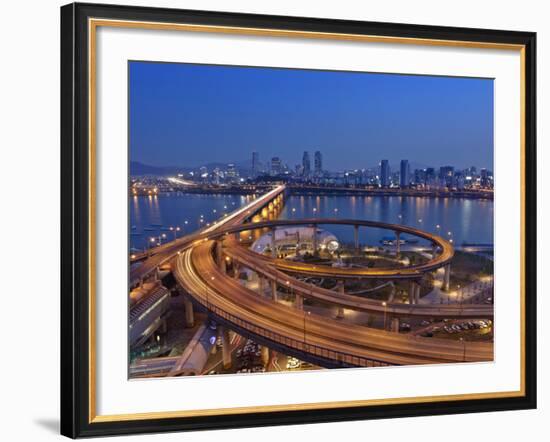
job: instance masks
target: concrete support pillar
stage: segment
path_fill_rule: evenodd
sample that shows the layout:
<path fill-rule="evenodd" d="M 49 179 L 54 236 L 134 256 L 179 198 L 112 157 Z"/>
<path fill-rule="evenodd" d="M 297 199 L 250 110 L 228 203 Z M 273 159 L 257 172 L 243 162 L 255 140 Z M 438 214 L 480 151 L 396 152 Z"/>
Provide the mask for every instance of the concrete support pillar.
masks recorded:
<path fill-rule="evenodd" d="M 278 300 L 277 287 L 277 283 L 275 280 L 271 280 L 271 284 L 272 298 L 273 301 L 277 301 Z"/>
<path fill-rule="evenodd" d="M 356 252 L 359 250 L 359 225 L 354 225 L 354 245 Z"/>
<path fill-rule="evenodd" d="M 220 332 L 222 340 L 222 353 L 223 365 L 224 369 L 228 369 L 232 366 L 229 331 L 224 327 L 220 327 Z"/>
<path fill-rule="evenodd" d="M 233 274 L 235 280 L 239 278 L 240 270 L 240 266 L 235 260 L 233 263 L 234 275 Z"/>
<path fill-rule="evenodd" d="M 399 332 L 399 327 L 400 325 L 399 318 L 395 317 L 391 319 L 391 331 L 397 333 Z"/>
<path fill-rule="evenodd" d="M 187 328 L 192 328 L 194 325 L 194 316 L 193 305 L 191 301 L 187 295 L 184 296 L 185 319 L 185 324 Z"/>
<path fill-rule="evenodd" d="M 400 232 L 395 232 L 396 238 L 396 258 L 399 258 L 400 256 L 400 245 L 401 247 L 400 240 Z"/>
<path fill-rule="evenodd" d="M 432 259 L 435 259 L 437 254 L 437 250 L 438 248 L 436 244 L 432 244 Z"/>
<path fill-rule="evenodd" d="M 259 289 L 262 296 L 266 295 L 265 294 L 265 279 L 262 275 L 258 275 L 259 283 Z"/>
<path fill-rule="evenodd" d="M 216 245 L 216 249 L 217 261 L 219 269 L 224 273 L 226 272 L 226 263 L 225 259 L 223 255 L 223 249 L 222 242 L 218 241 Z"/>
<path fill-rule="evenodd" d="M 261 349 L 261 359 L 264 366 L 267 366 L 269 362 L 270 358 L 270 348 L 264 345 Z"/>
<path fill-rule="evenodd" d="M 408 298 L 409 296 L 409 304 L 415 304 L 416 287 L 417 283 L 415 281 L 411 281 L 409 285 Z"/>
<path fill-rule="evenodd" d="M 395 298 L 396 290 L 395 286 L 392 281 L 391 286 L 392 288 L 390 294 L 388 298 L 388 302 L 390 303 L 393 302 L 394 298 Z"/>
<path fill-rule="evenodd" d="M 450 264 L 447 264 L 444 268 L 443 291 L 448 291 L 450 287 L 450 273 L 451 269 Z"/>
<path fill-rule="evenodd" d="M 415 300 L 415 304 L 418 304 L 420 299 L 420 291 L 421 285 L 418 283 L 417 282 L 415 289 L 415 294 L 414 296 Z"/>
<path fill-rule="evenodd" d="M 344 285 L 344 281 L 339 281 L 338 284 L 338 290 L 340 294 L 344 295 L 345 291 Z M 337 317 L 338 318 L 344 318 L 344 309 L 342 306 L 338 306 Z"/>
<path fill-rule="evenodd" d="M 312 227 L 312 242 L 313 254 L 316 255 L 317 253 L 318 244 L 317 231 L 317 225 L 314 224 Z"/>
<path fill-rule="evenodd" d="M 276 230 L 277 229 L 273 228 L 271 230 L 271 254 L 272 258 L 276 258 L 277 257 L 276 248 L 276 240 L 275 238 Z"/>
<path fill-rule="evenodd" d="M 303 296 L 299 294 L 296 294 L 295 297 L 295 308 L 300 309 L 298 310 L 303 310 Z"/>

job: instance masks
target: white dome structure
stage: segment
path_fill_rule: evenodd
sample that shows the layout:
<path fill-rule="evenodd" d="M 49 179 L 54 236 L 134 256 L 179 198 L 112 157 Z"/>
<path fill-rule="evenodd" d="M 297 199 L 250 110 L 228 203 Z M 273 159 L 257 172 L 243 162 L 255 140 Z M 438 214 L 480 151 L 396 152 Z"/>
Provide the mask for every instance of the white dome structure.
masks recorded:
<path fill-rule="evenodd" d="M 273 230 L 275 237 L 275 246 L 277 250 L 277 256 L 286 256 L 296 254 L 313 253 L 314 240 L 313 242 L 314 227 L 306 226 L 301 226 L 297 227 L 283 227 Z M 338 239 L 332 233 L 316 227 L 317 249 L 322 251 L 325 250 L 332 253 L 336 251 L 339 247 Z M 263 235 L 252 244 L 251 250 L 260 253 L 270 252 L 272 245 L 272 231 Z"/>

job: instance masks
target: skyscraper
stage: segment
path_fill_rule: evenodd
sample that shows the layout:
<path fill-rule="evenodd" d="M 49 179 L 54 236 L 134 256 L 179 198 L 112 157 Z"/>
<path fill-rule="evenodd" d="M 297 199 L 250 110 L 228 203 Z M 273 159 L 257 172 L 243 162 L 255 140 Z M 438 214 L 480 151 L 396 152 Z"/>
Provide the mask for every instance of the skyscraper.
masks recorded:
<path fill-rule="evenodd" d="M 400 167 L 400 186 L 401 188 L 405 188 L 409 186 L 410 182 L 409 173 L 409 164 L 408 160 L 401 160 Z"/>
<path fill-rule="evenodd" d="M 227 165 L 226 172 L 226 177 L 230 179 L 233 179 L 238 177 L 239 175 L 237 170 L 235 164 L 231 163 Z"/>
<path fill-rule="evenodd" d="M 320 177 L 322 174 L 322 169 L 323 171 L 322 164 L 322 155 L 320 151 L 316 151 L 314 155 L 314 173 L 316 177 Z"/>
<path fill-rule="evenodd" d="M 426 186 L 431 187 L 432 187 L 437 184 L 436 183 L 436 178 L 435 169 L 430 167 L 426 169 L 425 178 L 425 182 Z"/>
<path fill-rule="evenodd" d="M 252 154 L 252 176 L 255 177 L 258 175 L 259 171 L 259 153 L 255 151 L 253 151 Z"/>
<path fill-rule="evenodd" d="M 440 178 L 441 184 L 446 186 L 450 188 L 451 187 L 453 187 L 454 183 L 454 167 L 452 166 L 441 166 L 440 169 Z"/>
<path fill-rule="evenodd" d="M 281 161 L 279 157 L 273 157 L 271 160 L 271 175 L 275 176 L 280 174 L 282 170 L 282 165 Z"/>
<path fill-rule="evenodd" d="M 482 168 L 480 171 L 480 183 L 481 187 L 488 187 L 489 182 L 488 177 L 488 172 L 486 168 Z"/>
<path fill-rule="evenodd" d="M 310 176 L 311 171 L 311 167 L 309 153 L 310 152 L 304 151 L 303 156 L 302 162 L 303 170 L 303 176 L 307 178 L 308 177 Z"/>
<path fill-rule="evenodd" d="M 391 174 L 388 160 L 382 160 L 380 166 L 380 183 L 382 187 L 389 187 L 390 183 L 390 174 Z"/>

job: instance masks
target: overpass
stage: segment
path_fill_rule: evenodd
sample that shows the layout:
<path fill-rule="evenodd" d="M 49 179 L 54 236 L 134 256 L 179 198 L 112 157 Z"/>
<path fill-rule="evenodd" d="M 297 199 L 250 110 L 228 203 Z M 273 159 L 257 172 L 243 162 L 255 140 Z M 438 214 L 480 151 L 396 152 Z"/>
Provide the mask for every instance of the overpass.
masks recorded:
<path fill-rule="evenodd" d="M 130 287 L 133 287 L 143 282 L 143 280 L 158 271 L 159 267 L 167 263 L 182 249 L 189 246 L 194 241 L 206 237 L 211 233 L 219 230 L 223 227 L 239 225 L 253 217 L 264 210 L 272 210 L 274 206 L 282 204 L 283 195 L 286 189 L 286 185 L 280 185 L 265 194 L 220 220 L 191 234 L 179 238 L 152 249 L 148 257 L 135 267 L 131 268 L 129 279 Z"/>
<path fill-rule="evenodd" d="M 130 284 L 135 286 L 156 272 L 159 267 L 170 263 L 177 283 L 195 302 L 203 307 L 220 322 L 263 344 L 325 367 L 419 364 L 467 361 L 487 361 L 493 358 L 493 343 L 461 342 L 409 336 L 357 325 L 310 313 L 303 310 L 303 297 L 352 309 L 391 316 L 393 330 L 399 317 L 492 317 L 492 306 L 463 306 L 459 305 L 431 306 L 415 304 L 419 296 L 419 280 L 427 273 L 440 268 L 445 268 L 447 285 L 454 250 L 450 243 L 439 237 L 412 227 L 362 220 L 318 219 L 265 221 L 269 212 L 282 203 L 285 185 L 279 186 L 230 215 L 203 229 L 154 249 L 153 254 L 130 272 Z M 406 233 L 418 236 L 432 243 L 432 259 L 418 265 L 394 268 L 338 268 L 300 263 L 261 256 L 237 245 L 235 236 L 257 229 L 273 229 L 289 225 L 311 225 L 315 230 L 318 224 L 337 224 L 354 226 L 357 248 L 359 227 L 372 227 L 390 229 L 397 235 L 397 254 L 399 254 L 399 234 Z M 340 279 L 397 279 L 410 281 L 409 304 L 383 303 L 313 286 L 297 279 L 291 275 L 318 275 Z M 224 266 L 226 256 L 255 271 L 273 284 L 273 299 L 266 299 L 244 286 L 226 272 Z M 276 302 L 277 286 L 284 282 L 302 298 L 298 309 Z"/>
<path fill-rule="evenodd" d="M 222 246 L 222 254 L 237 263 L 256 272 L 260 278 L 265 278 L 274 287 L 279 284 L 302 298 L 297 301 L 297 306 L 303 306 L 303 299 L 311 299 L 322 303 L 364 312 L 389 315 L 393 317 L 417 317 L 442 319 L 447 318 L 493 318 L 493 305 L 436 304 L 432 305 L 418 304 L 415 296 L 410 297 L 409 304 L 387 302 L 384 306 L 383 302 L 344 293 L 341 283 L 339 291 L 325 289 L 300 280 L 282 271 L 287 270 L 288 266 L 279 262 L 284 260 L 275 260 L 235 244 L 227 244 L 227 240 L 217 244 L 217 248 Z M 331 272 L 327 275 L 325 267 L 317 265 L 310 275 L 330 276 L 340 280 L 345 272 L 338 272 L 349 269 L 329 268 Z M 409 294 L 416 289 L 417 279 L 412 279 Z M 376 270 L 386 278 L 393 278 L 389 269 L 390 276 L 380 269 Z M 375 269 L 360 269 L 370 276 Z M 298 270 L 293 273 L 302 273 Z"/>
<path fill-rule="evenodd" d="M 273 346 L 285 347 L 285 352 L 324 366 L 368 366 L 384 364 L 400 365 L 471 361 L 487 361 L 493 358 L 493 343 L 464 342 L 416 337 L 361 326 L 306 312 L 262 297 L 226 274 L 215 261 L 213 255 L 215 241 L 204 240 L 180 254 L 175 263 L 174 274 L 179 284 L 201 305 L 218 318 L 250 336 L 269 342 Z"/>

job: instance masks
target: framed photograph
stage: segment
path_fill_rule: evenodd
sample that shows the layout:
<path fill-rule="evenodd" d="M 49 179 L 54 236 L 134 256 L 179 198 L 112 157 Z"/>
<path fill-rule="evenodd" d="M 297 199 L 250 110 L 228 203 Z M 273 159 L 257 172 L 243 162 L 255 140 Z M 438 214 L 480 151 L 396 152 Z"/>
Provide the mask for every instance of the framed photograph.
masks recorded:
<path fill-rule="evenodd" d="M 71 437 L 242 427 L 536 408 L 536 300 L 535 33 L 89 4 L 71 4 L 61 8 L 61 223 L 61 434 Z"/>

